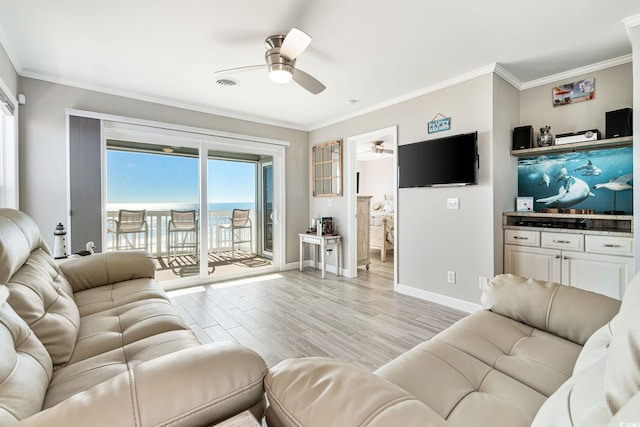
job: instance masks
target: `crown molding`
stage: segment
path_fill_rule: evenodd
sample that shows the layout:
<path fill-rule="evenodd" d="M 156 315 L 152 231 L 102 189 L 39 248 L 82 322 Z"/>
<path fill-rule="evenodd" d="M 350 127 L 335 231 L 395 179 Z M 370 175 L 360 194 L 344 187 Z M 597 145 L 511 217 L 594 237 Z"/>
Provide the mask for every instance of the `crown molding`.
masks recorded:
<path fill-rule="evenodd" d="M 218 110 L 201 106 L 193 105 L 161 98 L 153 97 L 132 92 L 107 88 L 101 86 L 84 83 L 66 79 L 58 78 L 43 74 L 27 71 L 18 74 L 22 77 L 35 79 L 48 82 L 107 94 L 172 107 L 214 115 L 227 118 L 252 122 L 272 126 L 295 130 L 308 131 L 308 129 L 292 123 L 274 121 L 255 116 L 251 116 L 233 112 Z"/>
<path fill-rule="evenodd" d="M 629 30 L 633 27 L 640 26 L 640 14 L 638 14 L 626 18 L 622 20 L 623 23 L 627 29 L 628 34 Z"/>
<path fill-rule="evenodd" d="M 591 73 L 616 66 L 626 64 L 632 62 L 632 55 L 628 54 L 616 58 L 577 68 L 531 81 L 525 82 L 521 85 L 521 90 L 524 90 L 557 82 L 569 78 L 575 77 L 579 75 Z"/>
<path fill-rule="evenodd" d="M 374 105 L 363 109 L 358 110 L 348 114 L 335 117 L 324 122 L 311 125 L 308 130 L 312 131 L 369 113 L 413 99 L 431 93 L 462 83 L 487 74 L 493 73 L 495 69 L 496 63 L 485 66 L 426 87 Z"/>
<path fill-rule="evenodd" d="M 521 90 L 522 88 L 522 82 L 499 64 L 495 64 L 495 68 L 494 73 L 510 84 L 516 89 Z"/>

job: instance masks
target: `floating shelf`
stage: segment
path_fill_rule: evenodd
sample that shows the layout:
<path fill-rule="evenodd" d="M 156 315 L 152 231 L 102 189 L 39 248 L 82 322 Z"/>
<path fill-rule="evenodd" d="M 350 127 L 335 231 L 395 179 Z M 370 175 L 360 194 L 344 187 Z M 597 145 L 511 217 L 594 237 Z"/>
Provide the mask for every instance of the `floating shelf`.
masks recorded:
<path fill-rule="evenodd" d="M 553 145 L 542 147 L 538 147 L 527 149 L 515 150 L 511 150 L 511 155 L 517 157 L 531 157 L 541 155 L 553 154 L 580 151 L 586 151 L 595 149 L 614 148 L 632 146 L 633 142 L 633 136 L 628 136 L 626 137 L 581 142 L 568 144 Z"/>

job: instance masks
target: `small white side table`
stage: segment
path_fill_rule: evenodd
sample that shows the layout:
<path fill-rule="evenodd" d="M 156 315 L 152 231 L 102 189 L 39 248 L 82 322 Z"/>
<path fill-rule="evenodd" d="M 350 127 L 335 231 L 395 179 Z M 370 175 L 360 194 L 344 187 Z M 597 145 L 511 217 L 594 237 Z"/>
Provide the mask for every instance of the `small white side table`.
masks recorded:
<path fill-rule="evenodd" d="M 324 279 L 326 275 L 326 259 L 325 255 L 326 249 L 330 246 L 334 246 L 336 249 L 336 275 L 339 276 L 341 267 L 341 235 L 328 235 L 318 236 L 315 234 L 299 233 L 299 267 L 300 271 L 303 271 L 303 265 L 304 243 L 312 245 L 313 262 L 314 268 L 317 268 L 317 260 L 318 258 L 316 253 L 319 248 L 320 252 L 320 261 L 322 273 L 322 278 Z"/>

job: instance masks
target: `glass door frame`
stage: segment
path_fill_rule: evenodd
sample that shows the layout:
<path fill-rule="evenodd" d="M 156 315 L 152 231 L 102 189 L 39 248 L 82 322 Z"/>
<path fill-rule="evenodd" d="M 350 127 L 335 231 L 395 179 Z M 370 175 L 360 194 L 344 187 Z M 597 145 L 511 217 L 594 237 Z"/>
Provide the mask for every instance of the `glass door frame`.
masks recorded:
<path fill-rule="evenodd" d="M 266 212 L 265 183 L 264 173 L 267 168 L 271 168 L 273 174 L 273 159 L 263 160 L 258 161 L 257 199 L 260 206 L 260 217 L 258 221 L 259 238 L 258 239 L 259 243 L 258 250 L 259 250 L 258 254 L 273 258 L 273 242 L 271 249 L 268 249 L 266 245 L 266 234 L 269 226 Z M 273 227 L 273 212 L 270 214 L 272 223 L 270 227 Z M 273 228 L 271 231 L 273 241 Z"/>
<path fill-rule="evenodd" d="M 262 155 L 271 157 L 273 162 L 273 196 L 274 200 L 273 219 L 273 235 L 274 245 L 272 266 L 256 268 L 246 272 L 216 276 L 208 275 L 206 262 L 200 262 L 200 275 L 163 282 L 164 289 L 174 289 L 201 283 L 207 283 L 271 271 L 285 270 L 286 255 L 285 202 L 286 198 L 285 179 L 285 150 L 288 142 L 230 134 L 219 135 L 209 130 L 164 124 L 159 128 L 155 122 L 133 120 L 138 123 L 124 122 L 120 120 L 108 121 L 102 120 L 102 165 L 102 229 L 104 242 L 106 239 L 106 139 L 117 139 L 135 142 L 195 148 L 199 149 L 200 195 L 200 212 L 208 212 L 208 154 L 209 150 Z M 205 231 L 209 227 L 207 215 L 200 215 L 200 253 L 205 254 L 209 250 Z"/>

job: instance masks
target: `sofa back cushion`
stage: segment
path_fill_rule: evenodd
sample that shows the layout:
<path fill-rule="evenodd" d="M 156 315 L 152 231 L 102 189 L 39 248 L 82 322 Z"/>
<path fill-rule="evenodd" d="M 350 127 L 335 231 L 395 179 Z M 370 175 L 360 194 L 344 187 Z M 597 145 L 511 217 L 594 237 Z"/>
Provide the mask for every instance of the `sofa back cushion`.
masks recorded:
<path fill-rule="evenodd" d="M 74 349 L 79 329 L 79 312 L 74 300 L 71 286 L 61 273 L 42 238 L 35 222 L 25 214 L 16 210 L 0 209 L 0 273 L 2 282 L 10 289 L 8 302 L 15 311 L 28 325 L 49 352 L 54 365 L 64 364 L 69 360 Z"/>
<path fill-rule="evenodd" d="M 611 322 L 612 336 L 605 370 L 604 385 L 606 402 L 612 415 L 616 414 L 636 395 L 640 392 L 640 274 L 636 274 L 626 290 L 618 316 Z"/>
<path fill-rule="evenodd" d="M 0 283 L 6 283 L 22 266 L 26 261 L 30 255 L 31 251 L 37 248 L 43 248 L 47 253 L 51 253 L 42 239 L 39 229 L 31 218 L 20 211 L 4 208 L 0 210 Z"/>
<path fill-rule="evenodd" d="M 0 285 L 0 426 L 10 426 L 16 424 L 20 420 L 36 413 L 41 410 L 46 391 L 52 374 L 52 362 L 45 348 L 25 323 L 13 310 L 6 301 L 9 292 L 6 287 Z"/>
<path fill-rule="evenodd" d="M 483 291 L 482 301 L 485 308 L 531 326 L 554 334 L 583 346 L 590 336 L 603 325 L 609 322 L 618 311 L 620 306 L 620 301 L 606 296 L 574 287 L 561 285 L 557 283 L 541 281 L 517 276 L 510 274 L 501 274 L 493 278 L 490 283 Z"/>

